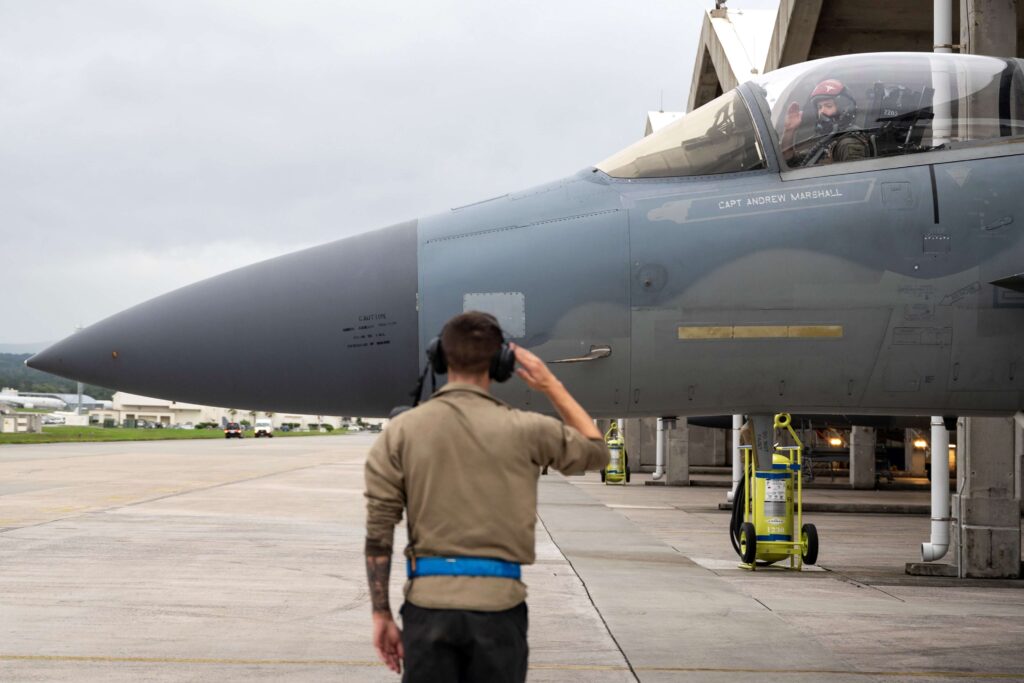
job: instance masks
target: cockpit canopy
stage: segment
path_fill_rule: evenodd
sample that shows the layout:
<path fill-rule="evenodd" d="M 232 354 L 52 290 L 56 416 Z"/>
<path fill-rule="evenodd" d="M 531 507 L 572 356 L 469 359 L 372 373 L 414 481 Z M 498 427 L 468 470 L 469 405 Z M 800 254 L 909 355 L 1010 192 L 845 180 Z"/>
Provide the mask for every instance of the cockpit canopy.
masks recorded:
<path fill-rule="evenodd" d="M 749 91 L 770 114 L 770 128 L 783 165 L 792 168 L 807 167 L 1005 142 L 1017 137 L 1024 142 L 1024 60 L 930 53 L 880 53 L 833 57 L 790 66 L 752 80 Z M 721 174 L 765 168 L 764 140 L 760 140 L 749 109 L 739 90 L 733 90 L 596 165 L 599 169 L 616 178 L 654 178 Z M 826 101 L 834 90 L 833 110 Z"/>
<path fill-rule="evenodd" d="M 596 166 L 613 178 L 649 178 L 710 175 L 765 168 L 765 158 L 747 105 L 737 90 L 732 90 L 688 114 L 681 119 L 644 138 L 602 162 Z"/>

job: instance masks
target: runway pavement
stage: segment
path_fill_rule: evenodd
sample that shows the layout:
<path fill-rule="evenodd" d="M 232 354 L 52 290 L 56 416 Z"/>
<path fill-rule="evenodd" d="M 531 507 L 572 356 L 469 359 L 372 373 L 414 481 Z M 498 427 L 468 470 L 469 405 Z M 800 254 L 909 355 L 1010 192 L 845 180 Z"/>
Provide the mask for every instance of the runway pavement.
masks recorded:
<path fill-rule="evenodd" d="M 379 664 L 369 643 L 370 619 L 363 564 L 362 465 L 372 434 L 295 439 L 0 446 L 0 681 L 279 681 L 398 681 Z M 595 476 L 565 478 L 554 474 L 542 478 L 537 564 L 524 570 L 530 593 L 531 681 L 889 681 L 1024 680 L 1024 582 L 982 582 L 906 577 L 902 571 L 928 533 L 927 516 L 811 514 L 821 536 L 820 567 L 804 573 L 739 570 L 726 534 L 729 513 L 718 509 L 724 490 L 642 486 L 608 487 Z M 814 493 L 835 500 L 917 500 L 915 492 L 830 492 Z M 400 597 L 403 577 L 396 571 L 391 592 Z"/>

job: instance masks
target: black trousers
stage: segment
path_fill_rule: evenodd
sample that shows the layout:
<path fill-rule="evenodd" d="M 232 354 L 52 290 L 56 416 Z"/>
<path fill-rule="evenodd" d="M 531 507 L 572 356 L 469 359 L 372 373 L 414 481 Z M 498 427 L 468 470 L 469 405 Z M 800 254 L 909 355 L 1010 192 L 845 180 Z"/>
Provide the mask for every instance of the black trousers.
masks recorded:
<path fill-rule="evenodd" d="M 528 613 L 525 601 L 506 611 L 491 612 L 421 608 L 407 602 L 402 606 L 404 662 L 403 683 L 490 682 L 522 683 L 526 680 L 528 655 L 527 635 Z"/>

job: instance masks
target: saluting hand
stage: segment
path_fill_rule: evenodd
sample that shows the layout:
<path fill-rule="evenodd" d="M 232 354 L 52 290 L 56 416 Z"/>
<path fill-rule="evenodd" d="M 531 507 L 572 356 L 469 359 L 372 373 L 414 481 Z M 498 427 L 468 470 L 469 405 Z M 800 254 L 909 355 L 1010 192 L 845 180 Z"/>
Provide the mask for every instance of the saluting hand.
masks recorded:
<path fill-rule="evenodd" d="M 520 366 L 515 373 L 533 390 L 541 392 L 547 396 L 564 422 L 581 433 L 584 437 L 592 439 L 602 439 L 602 434 L 597 429 L 589 415 L 570 394 L 541 358 L 526 349 L 511 343 L 510 345 Z"/>
<path fill-rule="evenodd" d="M 547 366 L 545 362 L 533 353 L 522 347 L 512 343 L 509 347 L 514 351 L 516 360 L 520 367 L 516 369 L 516 374 L 533 390 L 547 394 L 552 389 L 560 385 L 559 381 Z"/>

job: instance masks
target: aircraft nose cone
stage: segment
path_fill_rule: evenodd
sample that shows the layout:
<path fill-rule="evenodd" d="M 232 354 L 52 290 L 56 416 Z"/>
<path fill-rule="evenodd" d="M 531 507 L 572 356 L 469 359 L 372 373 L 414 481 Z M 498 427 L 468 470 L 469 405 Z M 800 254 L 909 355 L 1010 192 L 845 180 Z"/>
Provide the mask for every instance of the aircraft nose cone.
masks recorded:
<path fill-rule="evenodd" d="M 326 415 L 386 415 L 397 404 L 406 403 L 417 376 L 418 352 L 416 221 L 359 235 L 241 268 L 160 296 L 94 324 L 40 352 L 26 361 L 30 367 L 92 384 L 142 395 L 213 406 Z"/>

